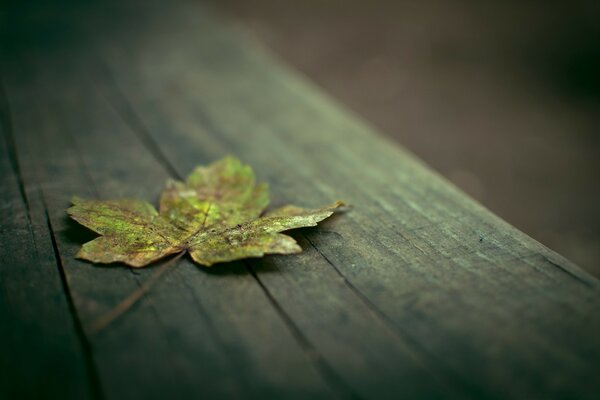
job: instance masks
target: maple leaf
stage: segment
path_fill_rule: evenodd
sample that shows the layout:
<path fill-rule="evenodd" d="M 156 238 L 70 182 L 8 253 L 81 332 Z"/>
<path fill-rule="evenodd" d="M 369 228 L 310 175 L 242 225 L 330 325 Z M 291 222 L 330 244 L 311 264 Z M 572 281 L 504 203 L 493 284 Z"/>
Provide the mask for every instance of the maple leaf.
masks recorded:
<path fill-rule="evenodd" d="M 306 209 L 289 205 L 263 214 L 269 202 L 268 188 L 266 184 L 256 184 L 253 169 L 232 157 L 226 157 L 208 166 L 198 166 L 187 178 L 185 182 L 169 180 L 161 196 L 159 212 L 148 202 L 137 199 L 105 200 L 86 200 L 76 197 L 72 199 L 73 206 L 67 210 L 69 216 L 81 224 L 102 235 L 84 244 L 77 254 L 78 258 L 98 263 L 122 262 L 134 267 L 142 267 L 171 254 L 189 252 L 193 260 L 204 266 L 251 257 L 260 257 L 266 254 L 289 254 L 301 252 L 301 248 L 293 238 L 280 232 L 296 228 L 312 226 L 332 215 L 335 209 L 343 205 L 341 201 L 319 209 Z"/>

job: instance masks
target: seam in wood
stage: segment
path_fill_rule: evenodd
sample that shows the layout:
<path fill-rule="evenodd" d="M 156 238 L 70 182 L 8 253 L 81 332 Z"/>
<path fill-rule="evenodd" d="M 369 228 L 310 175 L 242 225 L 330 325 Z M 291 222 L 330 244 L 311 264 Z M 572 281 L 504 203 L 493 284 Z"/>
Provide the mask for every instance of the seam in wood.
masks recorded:
<path fill-rule="evenodd" d="M 593 286 L 588 282 L 584 280 L 564 267 L 552 261 L 546 256 L 544 255 L 543 257 L 545 261 L 556 268 L 560 271 L 569 276 L 580 283 L 589 288 L 593 288 Z"/>
<path fill-rule="evenodd" d="M 154 138 L 149 132 L 133 108 L 130 102 L 115 81 L 109 69 L 103 62 L 100 61 L 95 64 L 101 76 L 108 82 L 104 84 L 96 84 L 105 98 L 107 102 L 130 129 L 141 143 L 146 147 L 151 154 L 163 167 L 169 175 L 181 180 L 182 176 L 168 159 Z"/>
<path fill-rule="evenodd" d="M 22 171 L 19 163 L 16 143 L 14 139 L 13 125 L 12 120 L 12 115 L 8 98 L 1 79 L 0 80 L 0 127 L 3 132 L 4 139 L 6 143 L 9 162 L 17 181 L 19 192 L 27 211 L 27 218 L 30 231 L 33 232 L 29 199 L 26 192 Z"/>
<path fill-rule="evenodd" d="M 471 393 L 478 393 L 483 394 L 483 391 L 478 387 L 467 381 L 461 376 L 455 372 L 441 359 L 437 357 L 429 351 L 410 335 L 401 328 L 385 313 L 381 310 L 364 294 L 353 284 L 349 280 L 333 262 L 314 244 L 306 234 L 301 234 L 315 250 L 331 267 L 349 289 L 366 307 L 376 318 L 380 319 L 387 328 L 396 336 L 412 345 L 416 351 L 422 355 L 429 362 L 425 365 L 427 369 L 438 382 L 448 388 L 455 390 L 453 386 L 448 383 L 448 379 L 445 379 L 433 370 L 427 368 L 428 364 L 433 365 L 439 365 L 444 367 L 441 368 L 446 376 L 451 377 L 452 381 L 460 382 L 463 387 L 468 388 Z"/>
<path fill-rule="evenodd" d="M 100 379 L 94 360 L 91 344 L 88 339 L 83 328 L 82 322 L 78 315 L 70 289 L 56 240 L 54 229 L 51 222 L 46 202 L 42 193 L 42 200 L 46 222 L 50 236 L 56 264 L 59 274 L 63 290 L 66 296 L 69 309 L 74 321 L 75 329 L 83 350 L 84 358 L 87 368 L 87 372 L 90 382 L 92 398 L 98 400 L 105 399 Z"/>
<path fill-rule="evenodd" d="M 97 86 L 104 90 L 103 93 L 109 104 L 132 130 L 139 139 L 165 168 L 169 174 L 181 180 L 183 177 L 169 160 L 156 141 L 153 136 L 145 126 L 126 95 L 114 79 L 109 67 L 98 57 L 93 65 L 99 70 L 97 71 L 108 83 Z M 194 111 L 204 129 L 213 135 L 217 137 L 230 148 L 235 147 L 235 143 L 230 140 L 215 124 L 206 112 L 198 99 L 199 106 Z"/>
<path fill-rule="evenodd" d="M 412 246 L 418 250 L 424 255 L 427 255 L 427 253 L 419 246 L 414 242 L 409 239 L 399 230 L 395 232 L 403 239 Z"/>
<path fill-rule="evenodd" d="M 358 399 L 360 398 L 341 378 L 318 351 L 303 333 L 290 316 L 274 297 L 264 283 L 260 279 L 252 266 L 249 262 L 244 261 L 244 265 L 262 290 L 270 303 L 293 336 L 299 344 L 309 359 L 315 366 L 325 381 L 333 391 L 348 399 Z"/>

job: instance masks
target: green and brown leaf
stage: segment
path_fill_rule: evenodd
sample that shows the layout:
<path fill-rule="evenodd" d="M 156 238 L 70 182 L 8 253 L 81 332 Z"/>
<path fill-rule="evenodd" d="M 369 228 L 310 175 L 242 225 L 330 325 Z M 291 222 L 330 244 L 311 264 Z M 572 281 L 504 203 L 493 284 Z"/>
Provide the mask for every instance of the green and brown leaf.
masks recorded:
<path fill-rule="evenodd" d="M 340 202 L 318 209 L 305 209 L 290 205 L 265 213 L 269 200 L 267 184 L 257 184 L 251 167 L 232 157 L 227 157 L 207 166 L 197 167 L 184 182 L 170 180 L 162 194 L 158 211 L 148 202 L 136 199 L 106 200 L 86 200 L 76 197 L 72 199 L 73 206 L 68 209 L 69 216 L 101 236 L 83 245 L 76 257 L 99 263 L 123 262 L 134 267 L 142 267 L 168 255 L 188 251 L 195 262 L 206 266 L 251 257 L 260 257 L 266 254 L 291 254 L 303 251 L 293 238 L 281 233 L 291 229 L 313 226 L 331 215 L 344 203 Z"/>

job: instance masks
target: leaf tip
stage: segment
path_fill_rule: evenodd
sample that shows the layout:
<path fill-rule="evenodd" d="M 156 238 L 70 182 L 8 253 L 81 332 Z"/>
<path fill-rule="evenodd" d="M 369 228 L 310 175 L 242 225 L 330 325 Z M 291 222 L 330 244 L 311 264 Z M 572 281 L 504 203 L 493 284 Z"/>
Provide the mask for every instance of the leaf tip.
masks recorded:
<path fill-rule="evenodd" d="M 88 261 L 93 261 L 86 256 L 84 246 L 82 246 L 77 252 L 75 255 L 75 257 L 76 259 Z"/>
<path fill-rule="evenodd" d="M 347 211 L 352 208 L 352 206 L 345 202 L 341 200 L 338 200 L 329 207 L 332 211 L 337 212 L 342 212 Z"/>
<path fill-rule="evenodd" d="M 77 205 L 85 201 L 84 199 L 76 195 L 75 195 L 71 197 L 70 201 L 72 205 Z"/>

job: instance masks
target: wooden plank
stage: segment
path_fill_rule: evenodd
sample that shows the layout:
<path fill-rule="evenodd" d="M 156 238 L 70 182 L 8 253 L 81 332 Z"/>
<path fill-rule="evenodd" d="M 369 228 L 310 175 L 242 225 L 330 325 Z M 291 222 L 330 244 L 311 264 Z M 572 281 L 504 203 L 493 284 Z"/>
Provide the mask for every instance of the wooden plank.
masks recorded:
<path fill-rule="evenodd" d="M 0 210 L 0 397 L 5 398 L 40 398 L 85 399 L 95 396 L 93 368 L 88 357 L 85 340 L 65 294 L 44 214 L 37 213 L 39 199 L 34 192 L 24 187 L 14 149 L 10 111 L 3 90 L 0 85 L 0 192 L 2 196 Z"/>
<path fill-rule="evenodd" d="M 133 104 L 132 108 L 158 145 L 182 172 L 194 166 L 199 150 L 217 157 L 227 151 L 243 156 L 272 184 L 276 200 L 318 204 L 341 196 L 355 206 L 352 212 L 307 235 L 324 259 L 344 277 L 346 284 L 398 333 L 411 339 L 422 356 L 438 361 L 443 370 L 490 396 L 592 395 L 599 388 L 593 375 L 600 365 L 599 281 L 485 210 L 402 150 L 384 140 L 305 81 L 288 72 L 246 40 L 226 29 L 205 10 L 194 5 L 159 10 L 160 19 L 150 14 L 137 25 L 128 23 L 125 34 L 117 29 L 120 40 L 105 36 L 97 38 L 118 85 Z M 298 304 L 297 297 L 290 295 L 290 280 L 305 290 L 309 287 L 320 293 L 321 276 L 286 259 L 272 258 L 270 262 L 286 275 L 269 274 L 261 280 L 310 340 L 318 341 L 311 335 L 319 326 Z M 330 289 L 329 279 L 322 288 Z"/>

